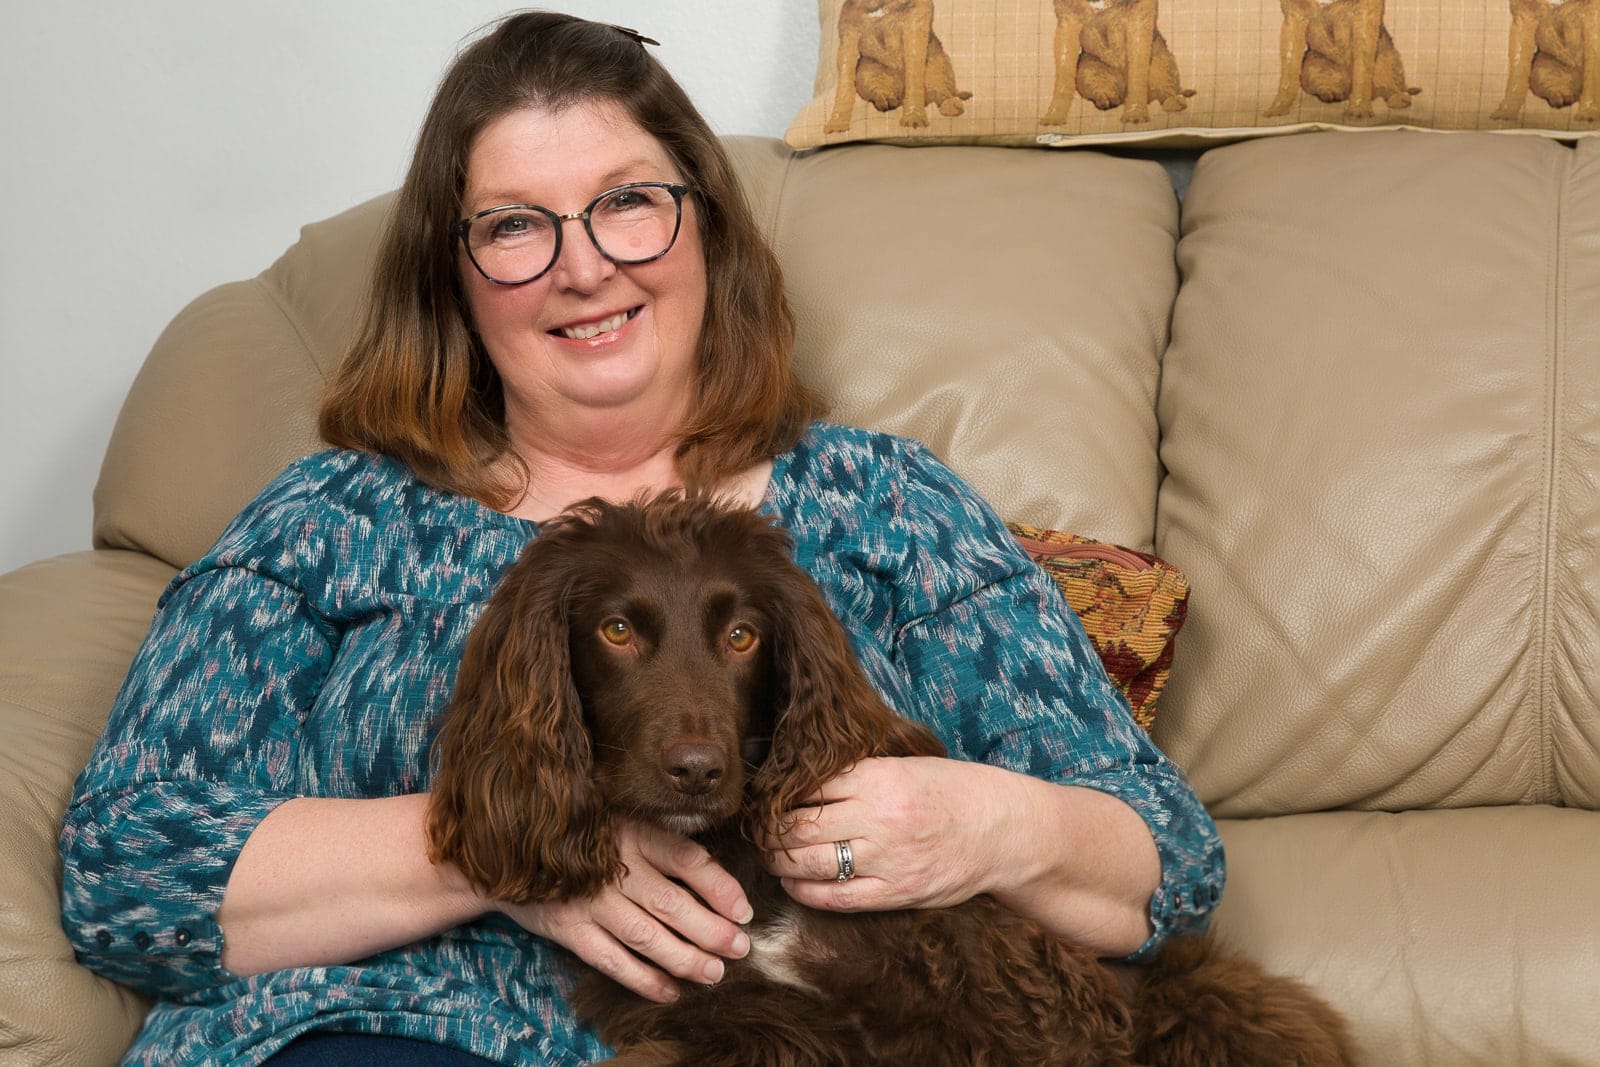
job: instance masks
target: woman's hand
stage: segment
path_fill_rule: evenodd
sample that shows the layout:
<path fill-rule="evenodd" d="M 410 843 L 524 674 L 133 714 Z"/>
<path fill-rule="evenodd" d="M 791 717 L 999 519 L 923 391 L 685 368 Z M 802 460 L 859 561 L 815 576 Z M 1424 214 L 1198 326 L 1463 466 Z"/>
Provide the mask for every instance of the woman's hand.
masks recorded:
<path fill-rule="evenodd" d="M 1110 794 L 1088 788 L 1051 783 L 997 767 L 942 758 L 867 758 L 826 784 L 810 803 L 794 812 L 780 841 L 767 841 L 768 869 L 782 878 L 789 894 L 800 903 L 823 910 L 856 911 L 952 906 L 983 892 L 1079 945 L 1108 957 L 1135 951 L 1150 936 L 1149 901 L 1162 873 L 1150 828 L 1130 806 Z M 848 841 L 854 875 L 841 883 L 837 841 Z"/>
<path fill-rule="evenodd" d="M 847 911 L 950 906 L 992 889 L 1005 847 L 1003 828 L 1010 773 L 986 765 L 932 757 L 866 759 L 827 783 L 809 802 L 821 805 L 791 812 L 787 831 L 778 841 L 766 841 L 769 871 L 781 877 L 789 894 L 798 902 L 821 909 Z M 848 841 L 855 875 L 847 881 L 839 881 L 838 841 Z"/>
<path fill-rule="evenodd" d="M 667 1002 L 677 997 L 675 978 L 710 985 L 722 978 L 725 958 L 741 958 L 749 952 L 749 939 L 740 926 L 751 919 L 751 909 L 737 881 L 714 861 L 702 846 L 670 831 L 629 821 L 623 823 L 619 837 L 625 874 L 593 897 L 562 902 L 523 905 L 497 904 L 498 909 L 531 932 L 563 945 L 597 970 L 636 993 L 656 1002 Z"/>

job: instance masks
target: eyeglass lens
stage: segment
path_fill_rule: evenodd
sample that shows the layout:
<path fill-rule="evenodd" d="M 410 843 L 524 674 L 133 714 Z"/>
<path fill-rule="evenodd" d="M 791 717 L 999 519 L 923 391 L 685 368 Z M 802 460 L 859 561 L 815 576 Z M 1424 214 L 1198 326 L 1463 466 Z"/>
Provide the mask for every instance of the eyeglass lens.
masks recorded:
<path fill-rule="evenodd" d="M 665 254 L 675 239 L 680 211 L 678 200 L 668 188 L 658 185 L 635 184 L 611 190 L 595 200 L 587 210 L 587 230 L 601 254 L 618 263 L 639 263 Z M 492 280 L 514 283 L 540 276 L 553 265 L 559 247 L 561 219 L 551 211 L 539 207 L 515 206 L 495 210 L 470 220 L 466 235 L 469 252 L 479 268 Z"/>

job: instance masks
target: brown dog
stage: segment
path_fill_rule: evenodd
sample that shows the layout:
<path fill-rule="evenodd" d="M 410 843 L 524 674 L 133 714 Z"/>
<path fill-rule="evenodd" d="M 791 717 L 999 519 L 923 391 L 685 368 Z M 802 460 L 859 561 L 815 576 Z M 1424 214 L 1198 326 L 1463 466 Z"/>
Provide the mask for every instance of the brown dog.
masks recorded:
<path fill-rule="evenodd" d="M 747 928 L 753 949 L 714 986 L 688 985 L 670 1006 L 647 1001 L 585 967 L 573 1005 L 618 1052 L 614 1067 L 942 1067 L 1065 1065 L 1104 1067 L 1272 1064 L 1342 1067 L 1354 1061 L 1346 1022 L 1307 988 L 1219 950 L 1209 938 L 1178 938 L 1152 967 L 1114 969 L 984 895 L 951 907 L 863 913 L 825 912 L 802 907 L 763 868 L 759 840 L 779 835 L 813 803 L 821 784 L 865 757 L 944 754 L 935 734 L 887 707 L 856 660 L 848 637 L 810 576 L 792 561 L 788 536 L 759 513 L 671 495 L 643 505 L 584 503 L 546 526 L 504 578 L 471 636 L 438 742 L 428 828 L 434 860 L 450 860 L 491 897 L 517 902 L 589 896 L 620 875 L 619 833 L 626 818 L 694 835 L 742 885 L 756 915 Z"/>
<path fill-rule="evenodd" d="M 1318 0 L 1281 0 L 1283 22 L 1280 37 L 1280 78 L 1277 96 L 1263 114 L 1269 118 L 1286 114 L 1293 108 L 1300 89 L 1326 103 L 1345 101 L 1345 118 L 1365 118 L 1373 116 L 1373 100 L 1382 99 L 1393 109 L 1407 108 L 1421 88 L 1407 87 L 1401 56 L 1383 23 L 1385 0 L 1337 0 L 1326 4 Z"/>
<path fill-rule="evenodd" d="M 1600 121 L 1600 0 L 1510 0 L 1512 23 L 1509 33 L 1507 90 L 1501 103 L 1492 114 L 1495 119 L 1512 120 L 1518 118 L 1530 89 L 1555 109 L 1577 104 L 1573 117 L 1584 122 Z"/>
<path fill-rule="evenodd" d="M 1182 89 L 1176 59 L 1157 27 L 1157 0 L 1054 0 L 1056 23 L 1054 42 L 1055 83 L 1051 101 L 1040 121 L 1044 125 L 1065 125 L 1075 91 L 1103 111 L 1123 105 L 1122 121 L 1128 124 L 1148 122 L 1150 101 L 1158 102 L 1168 112 L 1182 111 L 1195 91 Z"/>
<path fill-rule="evenodd" d="M 883 113 L 900 107 L 900 125 L 907 127 L 928 126 L 927 104 L 934 104 L 946 118 L 963 114 L 963 103 L 972 93 L 957 89 L 954 67 L 932 27 L 933 0 L 843 0 L 838 22 L 837 86 L 833 108 L 824 132 L 837 133 L 848 131 L 856 94 Z"/>

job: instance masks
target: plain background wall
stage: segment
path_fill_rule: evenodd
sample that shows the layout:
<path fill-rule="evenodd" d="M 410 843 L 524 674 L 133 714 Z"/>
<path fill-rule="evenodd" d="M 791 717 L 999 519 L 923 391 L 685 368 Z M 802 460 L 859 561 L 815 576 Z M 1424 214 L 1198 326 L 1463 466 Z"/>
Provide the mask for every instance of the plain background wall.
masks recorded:
<path fill-rule="evenodd" d="M 453 0 L 398 4 L 376 0 L 140 0 L 136 3 L 55 4 L 6 0 L 0 9 L 0 437 L 0 573 L 41 557 L 89 547 L 92 487 L 121 399 L 161 328 L 191 299 L 216 284 L 257 274 L 298 238 L 298 228 L 398 185 L 431 90 L 464 38 L 519 5 Z M 662 42 L 655 54 L 681 82 L 718 132 L 779 135 L 811 94 L 818 38 L 815 0 L 549 0 L 543 6 L 636 28 Z"/>

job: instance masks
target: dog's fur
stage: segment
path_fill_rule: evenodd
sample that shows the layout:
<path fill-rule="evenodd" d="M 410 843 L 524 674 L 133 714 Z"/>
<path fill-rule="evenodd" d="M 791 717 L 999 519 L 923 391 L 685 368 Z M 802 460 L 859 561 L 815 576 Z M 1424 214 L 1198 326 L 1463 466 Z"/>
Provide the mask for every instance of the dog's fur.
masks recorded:
<path fill-rule="evenodd" d="M 1575 105 L 1574 118 L 1586 122 L 1600 121 L 1600 0 L 1510 0 L 1512 21 L 1508 43 L 1508 77 L 1504 99 L 1491 115 L 1498 120 L 1518 119 L 1530 90 L 1555 109 Z"/>
<path fill-rule="evenodd" d="M 493 898 L 519 902 L 582 898 L 620 875 L 616 820 L 626 816 L 694 834 L 740 882 L 755 910 L 748 958 L 731 961 L 717 986 L 688 986 L 672 1006 L 648 1002 L 590 970 L 581 981 L 575 1006 L 619 1052 L 613 1064 L 802 1067 L 1081 1064 L 1341 1064 L 1351 1061 L 1344 1021 L 1302 986 L 1217 951 L 1209 940 L 1174 941 L 1156 966 L 1122 975 L 984 895 L 948 909 L 842 915 L 801 908 L 763 870 L 755 835 L 776 833 L 823 783 L 864 757 L 943 754 L 930 730 L 890 713 L 853 657 L 847 637 L 808 575 L 790 560 L 788 537 L 755 512 L 670 496 L 643 505 L 585 504 L 547 526 L 507 574 L 469 640 L 454 698 L 439 736 L 428 828 L 433 859 L 453 862 Z"/>
<path fill-rule="evenodd" d="M 837 86 L 830 116 L 824 127 L 826 133 L 848 132 L 857 94 L 882 113 L 900 108 L 900 126 L 915 128 L 928 126 L 927 104 L 935 105 L 946 118 L 961 115 L 972 92 L 958 89 L 953 63 L 932 27 L 934 0 L 843 0 L 839 16 L 836 61 Z"/>
<path fill-rule="evenodd" d="M 1385 0 L 1280 0 L 1283 19 L 1280 34 L 1280 80 L 1276 97 L 1263 114 L 1271 118 L 1290 113 L 1301 89 L 1325 103 L 1345 101 L 1344 117 L 1354 119 L 1373 117 L 1375 100 L 1381 99 L 1392 109 L 1407 109 L 1420 88 L 1407 86 L 1401 56 L 1384 24 Z"/>
<path fill-rule="evenodd" d="M 1195 90 L 1182 88 L 1177 60 L 1157 26 L 1158 0 L 1054 0 L 1055 19 L 1054 54 L 1055 81 L 1052 97 L 1040 124 L 1065 125 L 1075 91 L 1103 111 L 1122 106 L 1122 122 L 1131 124 L 1149 122 L 1149 103 L 1156 102 L 1167 112 L 1183 111 Z"/>

